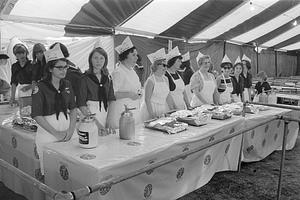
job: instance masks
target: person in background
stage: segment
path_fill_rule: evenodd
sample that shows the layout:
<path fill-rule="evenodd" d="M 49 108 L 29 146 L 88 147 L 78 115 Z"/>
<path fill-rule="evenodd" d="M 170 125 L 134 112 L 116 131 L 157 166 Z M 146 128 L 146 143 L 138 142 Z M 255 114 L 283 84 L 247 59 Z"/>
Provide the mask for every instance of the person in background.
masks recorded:
<path fill-rule="evenodd" d="M 264 92 L 266 93 L 271 91 L 271 87 L 267 81 L 267 76 L 265 72 L 264 71 L 260 71 L 257 75 L 257 76 L 259 79 L 259 80 L 256 84 L 255 86 L 256 94 L 262 94 L 260 93 Z"/>
<path fill-rule="evenodd" d="M 182 61 L 182 65 L 180 66 L 180 70 L 178 70 L 178 71 L 182 78 L 184 82 L 185 86 L 185 91 L 187 96 L 188 102 L 190 102 L 192 97 L 192 95 L 190 87 L 190 81 L 192 74 L 193 76 L 194 71 L 191 67 L 190 58 L 190 53 L 188 52 L 181 57 L 183 57 Z"/>
<path fill-rule="evenodd" d="M 239 56 L 238 56 L 233 67 L 233 76 L 231 76 L 232 80 L 233 88 L 232 94 L 233 102 L 239 102 L 243 101 L 244 82 L 244 80 L 242 75 L 243 71 L 243 67 Z"/>
<path fill-rule="evenodd" d="M 135 108 L 135 110 L 132 110 L 133 116 L 137 125 L 140 121 L 140 101 L 142 93 L 141 86 L 138 75 L 136 73 L 133 68 L 136 64 L 138 58 L 137 55 L 138 53 L 135 46 L 132 43 L 129 37 L 126 37 L 122 44 L 115 48 L 119 56 L 119 63 L 117 63 L 117 66 L 112 73 L 112 78 L 113 82 L 116 101 L 112 101 L 110 107 L 109 105 L 107 120 L 108 127 L 115 129 L 119 127 L 119 121 L 121 114 L 124 110 L 124 105 L 126 105 L 130 108 Z"/>
<path fill-rule="evenodd" d="M 39 43 L 38 43 L 33 46 L 32 55 L 33 60 L 32 63 L 33 64 L 35 81 L 38 81 L 42 79 L 44 75 L 46 62 L 45 60 L 44 53 L 46 50 L 43 44 Z"/>
<path fill-rule="evenodd" d="M 57 44 L 61 45 L 60 46 L 60 48 L 63 54 L 67 60 L 68 67 L 67 72 L 65 79 L 69 80 L 71 83 L 73 91 L 74 91 L 76 103 L 79 95 L 79 89 L 78 89 L 80 86 L 80 82 L 82 74 L 81 70 L 77 67 L 76 67 L 74 63 L 73 63 L 67 58 L 70 56 L 69 52 L 67 48 L 64 44 L 57 42 L 53 44 L 52 44 L 49 49 L 51 49 Z"/>
<path fill-rule="evenodd" d="M 8 99 L 10 91 L 10 84 L 5 80 L 4 75 L 3 77 L 1 73 L 0 82 L 0 94 L 3 95 L 3 99 L 0 99 L 0 101 L 3 100 L 4 100 Z M 3 68 L 7 65 L 9 57 L 6 53 L 1 51 L 0 54 L 0 64 L 1 72 L 3 73 L 3 71 L 1 70 L 6 70 L 4 69 L 1 68 L 3 67 Z"/>
<path fill-rule="evenodd" d="M 169 85 L 167 77 L 164 76 L 166 71 L 166 58 L 165 49 L 163 48 L 147 56 L 151 62 L 151 68 L 152 74 L 148 78 L 145 84 L 145 97 L 141 107 L 141 116 L 143 121 L 159 117 L 166 113 L 169 109 L 174 107 L 174 103 L 169 90 Z"/>
<path fill-rule="evenodd" d="M 27 97 L 26 104 L 31 104 L 31 100 L 29 97 L 31 96 L 32 90 L 36 84 L 36 83 L 33 70 L 33 66 L 28 58 L 28 51 L 24 44 L 18 43 L 20 44 L 16 44 L 13 48 L 13 52 L 16 57 L 17 61 L 17 62 L 12 65 L 11 72 L 11 95 L 10 104 L 13 105 L 16 103 L 15 97 L 16 93 L 17 86 L 19 85 L 18 89 L 18 93 L 19 97 Z"/>
<path fill-rule="evenodd" d="M 209 73 L 208 71 L 211 65 L 211 60 L 210 56 L 206 55 L 204 55 L 199 52 L 199 53 L 196 59 L 199 66 L 199 70 L 197 71 L 192 75 L 190 85 L 191 83 L 191 89 L 193 92 L 193 96 L 191 102 L 191 106 L 194 107 L 200 106 L 204 104 L 219 104 L 219 94 L 217 91 L 216 81 L 213 74 Z"/>
<path fill-rule="evenodd" d="M 251 62 L 250 58 L 249 58 L 245 55 L 243 55 L 242 59 L 243 69 L 243 73 L 242 73 L 244 80 L 244 91 L 243 96 L 244 94 L 244 100 L 247 101 L 251 101 L 251 93 L 252 81 L 251 66 Z"/>
<path fill-rule="evenodd" d="M 166 55 L 167 59 L 167 70 L 165 74 L 165 75 L 168 79 L 169 83 L 169 90 L 171 91 L 171 95 L 173 99 L 175 105 L 174 109 L 184 110 L 190 107 L 190 104 L 187 95 L 185 91 L 185 86 L 184 82 L 182 78 L 177 71 L 179 70 L 182 63 L 182 57 L 179 51 L 178 47 L 176 47 L 173 49 Z"/>
<path fill-rule="evenodd" d="M 39 128 L 35 138 L 35 142 L 37 146 L 37 150 L 40 160 L 42 174 L 44 174 L 43 156 L 43 149 L 46 144 L 59 141 L 60 142 L 64 142 L 69 141 L 72 137 L 75 129 L 76 121 L 76 106 L 74 98 L 74 94 L 72 89 L 71 84 L 68 80 L 64 79 L 68 68 L 67 61 L 62 53 L 59 45 L 55 45 L 53 48 L 45 52 L 46 63 L 45 74 L 45 79 L 39 81 L 33 90 L 32 95 L 32 111 L 31 115 L 36 121 L 40 127 Z"/>
<path fill-rule="evenodd" d="M 79 89 L 79 95 L 77 101 L 79 108 L 84 116 L 88 116 L 91 114 L 96 114 L 96 123 L 98 127 L 99 133 L 106 134 L 105 130 L 106 126 L 107 112 L 110 102 L 116 100 L 114 94 L 113 84 L 107 68 L 108 60 L 108 56 L 105 50 L 100 47 L 97 47 L 91 51 L 88 58 L 89 68 L 84 74 L 81 79 L 81 83 Z"/>
<path fill-rule="evenodd" d="M 138 56 L 138 59 L 135 66 L 134 65 L 134 69 L 138 76 L 141 84 L 143 87 L 144 83 L 144 76 L 143 78 L 144 74 L 144 68 L 141 61 L 142 61 L 142 59 L 140 55 L 136 55 Z"/>
<path fill-rule="evenodd" d="M 221 68 L 222 74 L 217 77 L 216 79 L 218 91 L 220 95 L 220 103 L 222 104 L 231 103 L 232 101 L 231 92 L 232 94 L 233 88 L 233 87 L 230 75 L 229 74 L 232 68 L 232 64 L 230 60 L 227 55 L 225 55 L 221 63 Z"/>

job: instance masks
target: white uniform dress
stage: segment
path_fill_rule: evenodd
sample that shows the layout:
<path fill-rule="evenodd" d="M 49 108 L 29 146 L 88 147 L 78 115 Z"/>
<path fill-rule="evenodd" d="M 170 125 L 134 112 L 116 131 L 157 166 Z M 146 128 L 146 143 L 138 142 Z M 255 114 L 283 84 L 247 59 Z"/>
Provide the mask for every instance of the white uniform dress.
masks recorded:
<path fill-rule="evenodd" d="M 184 100 L 184 96 L 185 86 L 184 82 L 179 74 L 176 72 L 179 77 L 180 78 L 175 80 L 169 72 L 166 73 L 169 73 L 172 79 L 176 86 L 175 90 L 170 92 L 171 95 L 173 99 L 175 106 L 176 109 L 182 110 L 187 109 L 186 104 Z"/>
<path fill-rule="evenodd" d="M 231 103 L 231 94 L 233 90 L 232 82 L 228 83 L 226 83 L 226 80 L 223 74 L 222 75 L 224 81 L 225 87 L 226 88 L 224 92 L 220 93 L 220 99 L 222 104 L 229 103 Z"/>
<path fill-rule="evenodd" d="M 203 86 L 200 92 L 201 96 L 205 99 L 205 101 L 209 103 L 207 104 L 212 104 L 214 103 L 213 99 L 213 95 L 216 87 L 216 83 L 213 77 L 211 75 L 209 79 L 210 80 L 205 80 L 203 74 L 198 70 L 199 75 L 202 80 L 203 84 Z M 198 97 L 194 94 L 193 95 L 191 102 L 191 106 L 194 107 L 200 106 L 204 104 L 204 103 L 200 101 Z M 191 86 L 192 88 L 190 89 L 194 89 L 196 87 Z M 197 77 L 196 73 L 195 76 Z M 198 80 L 199 82 L 201 81 L 199 80 Z"/>
<path fill-rule="evenodd" d="M 140 83 L 138 75 L 136 73 L 133 68 L 129 69 L 125 67 L 121 62 L 115 69 L 112 73 L 112 77 L 114 88 L 114 92 L 132 92 L 137 93 L 142 90 L 141 89 L 141 83 Z M 135 124 L 141 123 L 140 122 L 140 99 L 134 100 L 130 98 L 123 98 L 111 102 L 108 108 L 107 121 L 108 126 L 112 128 L 118 128 L 119 126 L 119 121 L 121 114 L 125 109 L 124 105 L 126 105 L 130 108 L 136 108 L 135 110 L 131 110 L 135 119 Z"/>
<path fill-rule="evenodd" d="M 148 79 L 147 82 L 151 80 L 154 85 L 153 91 L 152 95 L 150 99 L 152 109 L 155 116 L 155 117 L 159 117 L 163 114 L 167 112 L 169 109 L 168 105 L 166 100 L 169 93 L 169 88 L 167 79 L 164 75 L 163 78 L 162 76 L 163 80 L 162 82 L 158 82 L 155 75 L 151 75 Z M 147 106 L 144 99 L 141 108 L 141 117 L 143 121 L 149 120 L 151 118 L 148 111 Z"/>

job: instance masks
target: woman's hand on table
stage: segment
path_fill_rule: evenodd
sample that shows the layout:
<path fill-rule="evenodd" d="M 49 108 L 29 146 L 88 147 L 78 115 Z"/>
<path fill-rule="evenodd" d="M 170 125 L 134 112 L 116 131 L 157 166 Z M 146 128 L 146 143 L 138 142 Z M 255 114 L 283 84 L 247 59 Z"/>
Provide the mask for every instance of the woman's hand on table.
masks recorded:
<path fill-rule="evenodd" d="M 16 107 L 18 103 L 15 99 L 11 98 L 9 102 L 10 106 L 14 107 L 15 105 Z"/>

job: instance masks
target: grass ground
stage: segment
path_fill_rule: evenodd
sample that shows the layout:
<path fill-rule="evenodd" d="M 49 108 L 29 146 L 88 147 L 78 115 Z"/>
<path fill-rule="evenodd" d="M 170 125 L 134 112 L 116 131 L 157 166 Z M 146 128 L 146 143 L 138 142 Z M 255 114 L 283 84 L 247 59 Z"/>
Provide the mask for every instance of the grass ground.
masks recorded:
<path fill-rule="evenodd" d="M 281 151 L 276 151 L 263 160 L 258 162 L 248 163 L 243 163 L 242 166 L 241 172 L 220 172 L 215 175 L 209 183 L 199 189 L 180 198 L 177 200 L 272 200 L 276 199 L 277 186 L 279 174 L 280 161 Z M 292 151 L 287 151 L 283 176 L 281 200 L 300 200 L 300 136 L 298 136 L 297 142 L 295 147 Z M 4 184 L 0 182 L 0 200 L 25 200 L 27 199 L 13 192 L 4 186 Z"/>

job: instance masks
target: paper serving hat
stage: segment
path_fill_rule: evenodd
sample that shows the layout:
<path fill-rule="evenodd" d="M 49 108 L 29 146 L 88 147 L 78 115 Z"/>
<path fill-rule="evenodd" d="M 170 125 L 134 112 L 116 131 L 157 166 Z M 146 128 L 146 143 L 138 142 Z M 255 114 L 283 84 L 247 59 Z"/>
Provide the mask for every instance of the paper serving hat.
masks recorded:
<path fill-rule="evenodd" d="M 235 64 L 241 63 L 241 61 L 240 56 L 238 56 L 234 64 L 237 65 Z"/>
<path fill-rule="evenodd" d="M 251 59 L 244 54 L 241 60 L 243 61 L 243 60 L 247 61 L 251 63 Z"/>
<path fill-rule="evenodd" d="M 53 48 L 46 51 L 45 51 L 44 55 L 47 63 L 50 61 L 59 59 L 64 58 L 65 58 L 61 50 L 59 43 L 57 43 Z"/>
<path fill-rule="evenodd" d="M 124 41 L 123 41 L 121 45 L 118 46 L 114 49 L 116 50 L 118 54 L 120 54 L 133 47 L 134 47 L 134 46 L 132 42 L 129 37 L 130 36 L 127 36 Z"/>
<path fill-rule="evenodd" d="M 223 58 L 221 63 L 233 63 L 231 61 L 226 54 L 225 54 Z"/>
<path fill-rule="evenodd" d="M 199 52 L 196 58 L 197 64 L 199 60 L 202 56 L 204 56 L 200 51 Z"/>
<path fill-rule="evenodd" d="M 189 51 L 183 55 L 182 56 L 182 62 L 186 62 L 186 61 L 190 60 L 190 55 Z"/>
<path fill-rule="evenodd" d="M 181 53 L 179 51 L 178 46 L 177 46 L 171 50 L 166 56 L 166 59 L 167 61 L 177 56 L 181 56 Z"/>
<path fill-rule="evenodd" d="M 158 60 L 162 60 L 167 58 L 166 57 L 165 48 L 162 48 L 153 53 L 148 55 L 147 56 L 151 63 L 153 63 Z"/>

